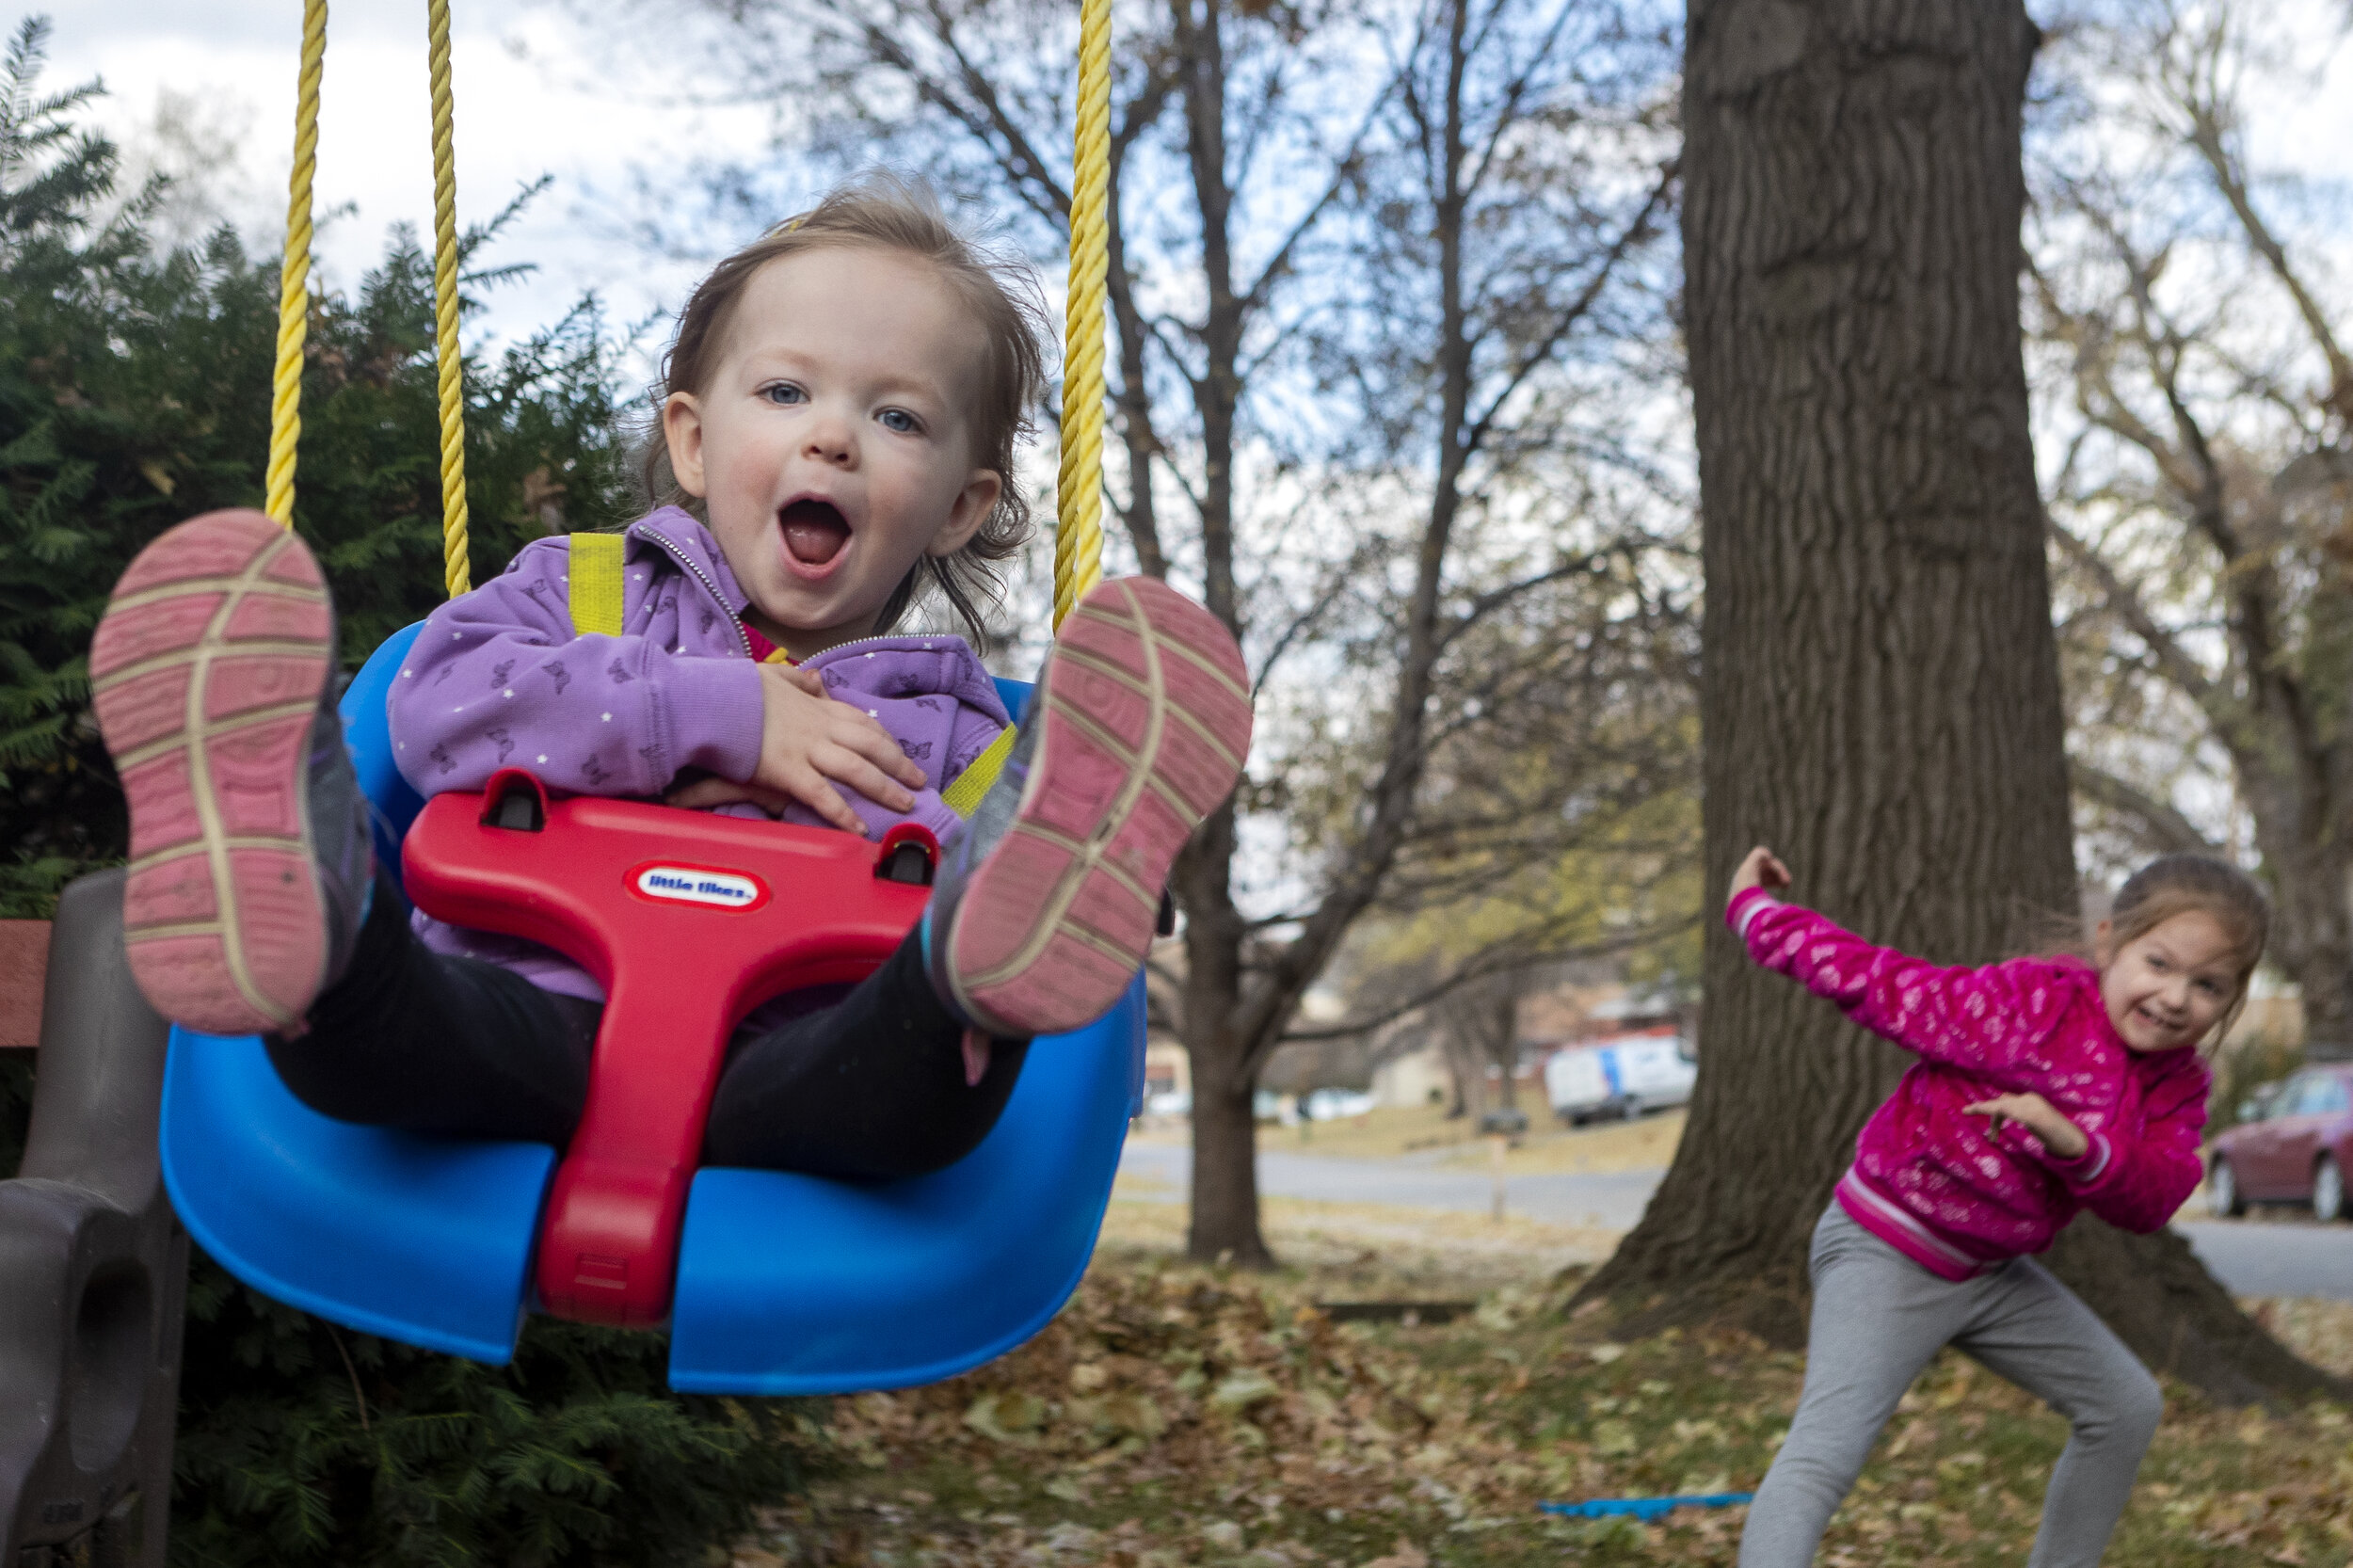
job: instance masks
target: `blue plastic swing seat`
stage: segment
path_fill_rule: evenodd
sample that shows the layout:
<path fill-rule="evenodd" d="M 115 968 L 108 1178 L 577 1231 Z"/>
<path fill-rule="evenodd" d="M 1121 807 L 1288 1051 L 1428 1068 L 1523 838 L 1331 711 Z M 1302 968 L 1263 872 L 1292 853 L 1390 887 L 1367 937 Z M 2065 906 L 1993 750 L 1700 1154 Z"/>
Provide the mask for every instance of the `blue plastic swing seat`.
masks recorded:
<path fill-rule="evenodd" d="M 1109 1015 L 1085 1031 L 1036 1040 L 998 1126 L 964 1160 L 927 1176 L 870 1186 L 768 1171 L 708 1167 L 696 1174 L 687 1205 L 672 1307 L 670 1384 L 679 1391 L 767 1395 L 839 1393 L 915 1385 L 960 1374 L 1020 1344 L 1049 1321 L 1075 1288 L 1091 1256 L 1144 1076 L 1142 978 Z M 556 1157 L 549 1145 L 433 1138 L 335 1121 L 306 1108 L 281 1084 L 257 1036 L 211 1037 L 175 1029 L 168 1055 L 160 1133 L 164 1174 L 173 1204 L 194 1240 L 240 1280 L 290 1304 L 359 1330 L 497 1365 L 509 1361 L 525 1311 L 536 1232 Z M 341 708 L 362 785 L 377 810 L 378 861 L 397 870 L 399 839 L 424 803 L 393 768 L 385 715 L 386 692 L 417 627 L 387 639 L 350 684 Z M 1017 721 L 1031 691 L 1027 683 L 998 682 Z"/>

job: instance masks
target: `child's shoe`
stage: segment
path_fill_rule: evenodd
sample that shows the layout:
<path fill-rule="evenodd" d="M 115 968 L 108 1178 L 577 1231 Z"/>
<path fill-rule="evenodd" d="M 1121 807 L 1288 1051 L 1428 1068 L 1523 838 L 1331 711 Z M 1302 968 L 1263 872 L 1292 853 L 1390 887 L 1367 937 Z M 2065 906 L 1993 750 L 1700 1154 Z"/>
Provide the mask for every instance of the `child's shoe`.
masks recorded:
<path fill-rule="evenodd" d="M 334 705 L 334 611 L 318 567 L 300 540 L 258 511 L 210 512 L 171 528 L 139 553 L 117 585 L 92 644 L 90 665 L 98 719 L 130 808 L 130 860 L 124 896 L 125 944 L 135 979 L 165 1017 L 209 1033 L 299 1032 L 312 1001 L 348 965 L 374 874 L 366 812 Z"/>
<path fill-rule="evenodd" d="M 1155 580 L 1138 577 L 1099 584 L 1065 618 L 1004 769 L 939 867 L 928 917 L 925 956 L 934 989 L 970 1024 L 1000 1038 L 1063 1032 L 1084 1026 L 1110 1010 L 1139 969 L 1153 936 L 1166 876 L 1192 830 L 1231 792 L 1246 756 L 1253 721 L 1245 667 L 1230 633 L 1209 612 Z"/>

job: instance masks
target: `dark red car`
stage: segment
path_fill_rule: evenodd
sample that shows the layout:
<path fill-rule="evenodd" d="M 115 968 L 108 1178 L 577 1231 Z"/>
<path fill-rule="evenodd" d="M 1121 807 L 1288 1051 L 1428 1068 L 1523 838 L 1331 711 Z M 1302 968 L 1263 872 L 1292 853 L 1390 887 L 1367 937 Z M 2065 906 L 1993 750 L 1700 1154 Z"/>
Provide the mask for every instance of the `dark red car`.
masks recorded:
<path fill-rule="evenodd" d="M 2217 1136 L 2209 1152 L 2207 1186 L 2210 1208 L 2217 1215 L 2238 1215 L 2249 1203 L 2309 1202 L 2319 1221 L 2333 1222 L 2347 1218 L 2346 1170 L 2353 1165 L 2353 1065 L 2329 1065 L 2300 1070 L 2267 1095 L 2261 1094 L 2241 1107 L 2241 1122 Z"/>

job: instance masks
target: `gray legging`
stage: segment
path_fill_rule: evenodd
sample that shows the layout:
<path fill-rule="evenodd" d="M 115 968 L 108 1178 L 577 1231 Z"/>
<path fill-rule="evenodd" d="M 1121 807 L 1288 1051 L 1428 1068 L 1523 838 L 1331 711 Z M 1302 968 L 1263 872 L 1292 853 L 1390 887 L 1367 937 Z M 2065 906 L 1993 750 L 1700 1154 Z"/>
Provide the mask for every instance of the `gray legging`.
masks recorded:
<path fill-rule="evenodd" d="M 1861 1471 L 1876 1438 L 1909 1385 L 1941 1347 L 1951 1343 L 1995 1372 L 2041 1398 L 2072 1422 L 2071 1437 L 2051 1476 L 2029 1568 L 2095 1568 L 2130 1495 L 2135 1475 L 2160 1419 L 2163 1400 L 2155 1381 L 2095 1315 L 2040 1265 L 2023 1256 L 1962 1283 L 1940 1278 L 1865 1230 L 1833 1201 L 1814 1232 L 1810 1260 L 1814 1297 L 1804 1386 L 1798 1412 L 1749 1512 L 1739 1549 L 1739 1568 L 1802 1568 L 1813 1561 L 1822 1532 Z"/>

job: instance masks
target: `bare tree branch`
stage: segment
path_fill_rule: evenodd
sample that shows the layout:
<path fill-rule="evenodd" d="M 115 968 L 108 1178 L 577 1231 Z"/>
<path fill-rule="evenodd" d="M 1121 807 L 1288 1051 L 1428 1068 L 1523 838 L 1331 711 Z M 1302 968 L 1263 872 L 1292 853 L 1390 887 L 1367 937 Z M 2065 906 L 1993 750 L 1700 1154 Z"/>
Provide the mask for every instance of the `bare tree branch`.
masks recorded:
<path fill-rule="evenodd" d="M 2338 341 L 2333 326 L 2254 204 L 2241 162 L 2228 147 L 2220 117 L 2210 102 L 2184 104 L 2192 120 L 2188 142 L 2206 163 L 2217 189 L 2228 202 L 2251 245 L 2290 296 L 2310 336 L 2330 369 L 2330 386 L 2326 398 L 2342 419 L 2353 424 L 2353 363 Z"/>
<path fill-rule="evenodd" d="M 2047 520 L 2048 530 L 2063 554 L 2093 581 L 2107 606 L 2121 617 L 2152 654 L 2166 678 L 2217 720 L 2232 711 L 2227 696 L 2146 607 L 2138 595 L 2097 552 L 2055 520 Z"/>
<path fill-rule="evenodd" d="M 2069 770 L 2071 784 L 2078 796 L 2133 820 L 2139 827 L 2138 837 L 2154 852 L 2218 855 L 2222 851 L 2174 808 L 2114 775 L 2090 764 L 2071 758 Z"/>
<path fill-rule="evenodd" d="M 1281 1043 L 1332 1040 L 1361 1035 L 1441 1000 L 1465 986 L 1493 977 L 1545 964 L 1612 956 L 1645 948 L 1692 928 L 1695 920 L 1689 917 L 1632 928 L 1600 941 L 1491 948 L 1449 975 L 1376 1011 L 1344 1022 L 1285 1031 Z"/>
<path fill-rule="evenodd" d="M 1466 451 L 1476 450 L 1483 443 L 1497 418 L 1534 369 L 1548 360 L 1555 347 L 1593 308 L 1630 251 L 1650 238 L 1652 221 L 1666 200 L 1678 176 L 1679 163 L 1672 161 L 1665 165 L 1643 205 L 1609 247 L 1585 288 L 1555 319 L 1548 332 L 1531 348 L 1522 353 L 1519 363 L 1504 377 L 1502 386 L 1492 394 L 1485 410 L 1471 422 L 1462 440 Z"/>

